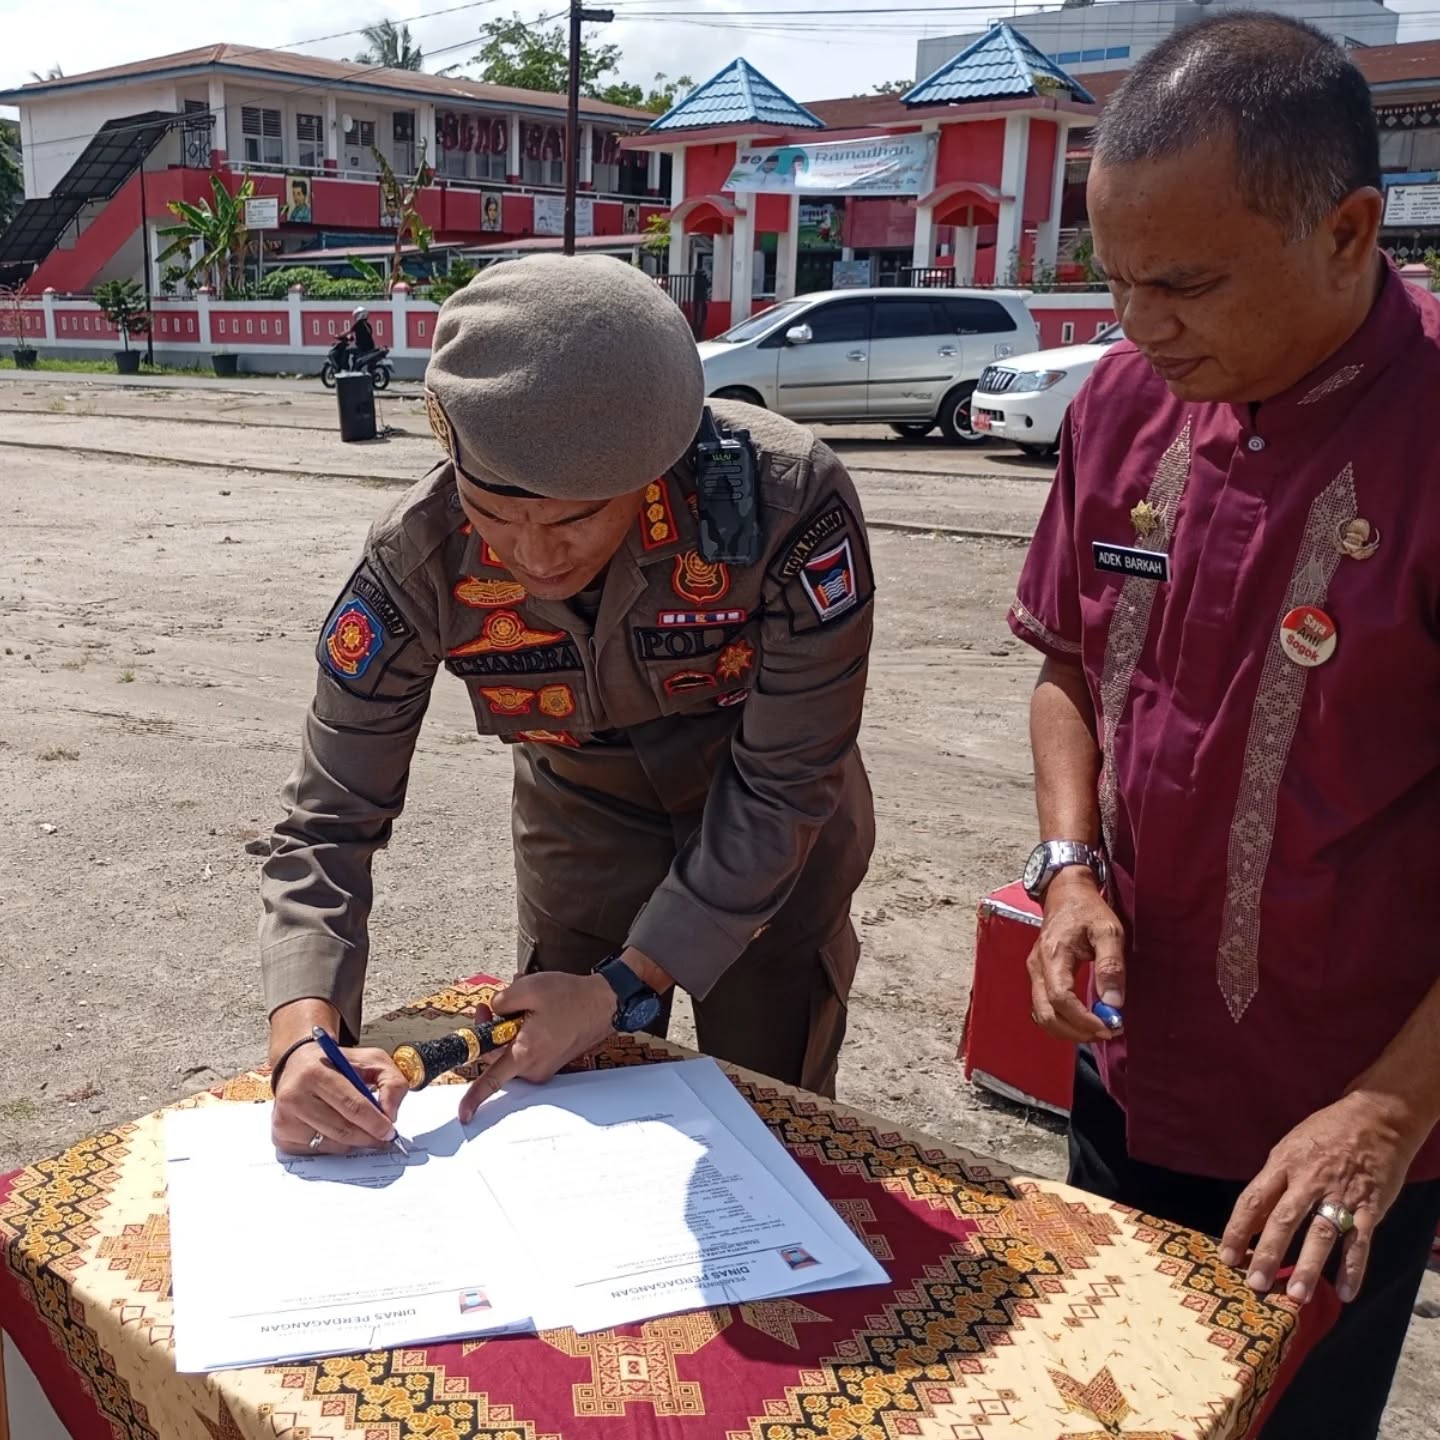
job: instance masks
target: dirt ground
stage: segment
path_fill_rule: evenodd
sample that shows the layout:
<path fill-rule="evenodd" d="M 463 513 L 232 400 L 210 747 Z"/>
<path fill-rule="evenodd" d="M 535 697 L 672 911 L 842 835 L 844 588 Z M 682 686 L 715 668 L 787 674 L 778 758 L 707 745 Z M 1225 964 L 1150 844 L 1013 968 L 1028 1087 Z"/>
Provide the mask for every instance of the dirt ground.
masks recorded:
<path fill-rule="evenodd" d="M 393 434 L 377 445 L 343 446 L 335 432 L 333 400 L 313 386 L 257 381 L 240 390 L 102 385 L 74 375 L 0 380 L 0 778 L 11 809 L 0 831 L 0 1173 L 259 1062 L 265 1047 L 255 943 L 258 860 L 244 846 L 269 830 L 312 687 L 314 635 L 376 511 L 435 455 L 420 405 L 402 394 L 382 405 Z M 1043 1174 L 1063 1173 L 1062 1127 L 966 1086 L 955 1057 L 972 968 L 975 900 L 1015 875 L 1034 834 L 1025 707 L 1037 664 L 1003 621 L 1024 546 L 992 536 L 1028 535 L 1048 491 L 1046 467 L 999 450 L 963 453 L 868 432 L 836 432 L 871 521 L 878 585 L 876 638 L 863 742 L 876 793 L 880 843 L 854 910 L 865 945 L 839 1084 L 842 1099 Z M 507 975 L 514 957 L 508 754 L 476 737 L 461 686 L 441 680 L 415 757 L 408 809 L 378 867 L 368 1008 L 372 1015 L 477 970 Z M 1440 1320 L 1415 1318 L 1383 1433 L 1385 1440 L 1417 1440 L 1440 1432 Z M 1420 1308 L 1440 1311 L 1440 1276 L 1430 1275 Z"/>

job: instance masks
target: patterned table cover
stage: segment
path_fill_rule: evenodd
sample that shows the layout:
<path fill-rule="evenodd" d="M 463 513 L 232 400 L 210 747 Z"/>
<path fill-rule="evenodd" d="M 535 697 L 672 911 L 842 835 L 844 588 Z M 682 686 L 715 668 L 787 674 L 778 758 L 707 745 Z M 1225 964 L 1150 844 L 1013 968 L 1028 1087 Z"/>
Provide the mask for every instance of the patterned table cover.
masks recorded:
<path fill-rule="evenodd" d="M 1334 1315 L 1318 1300 L 1299 1316 L 1289 1301 L 1256 1298 L 1200 1235 L 891 1127 L 843 1106 L 733 1071 L 742 1093 L 890 1273 L 893 1285 L 713 1309 L 586 1336 L 565 1330 L 194 1376 L 174 1372 L 162 1124 L 159 1113 L 117 1128 L 0 1180 L 0 1323 L 30 1364 L 74 1440 L 629 1440 L 901 1440 L 1237 1440 L 1255 1431 L 1266 1403 Z M 388 1045 L 446 1030 L 494 988 L 480 977 L 390 1015 L 367 1032 L 367 1042 Z M 618 1039 L 590 1063 L 607 1066 L 684 1058 L 676 1047 Z M 181 1103 L 191 1105 L 268 1100 L 268 1081 L 257 1071 Z M 484 1245 L 479 1235 L 455 1237 L 457 1246 Z"/>

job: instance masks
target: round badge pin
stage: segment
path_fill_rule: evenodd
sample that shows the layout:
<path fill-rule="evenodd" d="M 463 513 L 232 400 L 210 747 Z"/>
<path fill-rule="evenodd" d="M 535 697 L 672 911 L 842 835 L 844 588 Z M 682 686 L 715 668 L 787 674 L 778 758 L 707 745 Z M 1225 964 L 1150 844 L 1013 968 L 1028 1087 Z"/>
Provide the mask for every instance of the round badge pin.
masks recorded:
<path fill-rule="evenodd" d="M 1337 635 L 1335 623 L 1327 613 L 1315 606 L 1300 606 L 1289 611 L 1281 622 L 1279 642 L 1283 652 L 1293 663 L 1308 668 L 1322 665 L 1330 659 L 1336 647 Z"/>

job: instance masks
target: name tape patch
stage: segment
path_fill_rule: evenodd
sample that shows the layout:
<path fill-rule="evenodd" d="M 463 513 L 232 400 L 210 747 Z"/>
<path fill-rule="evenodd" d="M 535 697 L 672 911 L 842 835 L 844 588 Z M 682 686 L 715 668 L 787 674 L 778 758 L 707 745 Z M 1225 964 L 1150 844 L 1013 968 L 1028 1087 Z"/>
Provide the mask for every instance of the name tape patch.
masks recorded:
<path fill-rule="evenodd" d="M 1170 578 L 1169 556 L 1163 552 L 1145 550 L 1097 541 L 1091 543 L 1095 567 L 1099 570 L 1155 582 L 1168 582 Z"/>
<path fill-rule="evenodd" d="M 841 505 L 837 504 L 816 518 L 793 541 L 777 573 L 778 578 L 781 582 L 792 580 L 824 541 L 841 530 L 846 524 L 846 514 Z"/>
<path fill-rule="evenodd" d="M 410 635 L 410 628 L 398 609 L 384 589 L 361 572 L 352 577 L 351 587 L 354 593 L 367 602 L 389 633 L 397 637 L 404 637 Z"/>
<path fill-rule="evenodd" d="M 453 674 L 462 677 L 526 675 L 580 671 L 583 667 L 578 649 L 572 641 L 558 644 L 538 646 L 520 651 L 483 653 L 445 659 L 445 665 Z"/>

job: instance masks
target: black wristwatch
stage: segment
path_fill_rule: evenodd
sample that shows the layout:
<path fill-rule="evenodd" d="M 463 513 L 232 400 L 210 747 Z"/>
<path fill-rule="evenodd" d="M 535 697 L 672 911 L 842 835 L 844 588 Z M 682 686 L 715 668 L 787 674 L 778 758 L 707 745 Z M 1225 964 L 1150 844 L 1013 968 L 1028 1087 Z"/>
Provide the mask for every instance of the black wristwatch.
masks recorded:
<path fill-rule="evenodd" d="M 657 992 L 643 982 L 616 953 L 599 962 L 593 971 L 604 978 L 616 995 L 617 1006 L 612 1022 L 614 1029 L 622 1033 L 633 1033 L 644 1029 L 655 1022 L 661 1014 L 662 1002 Z"/>

